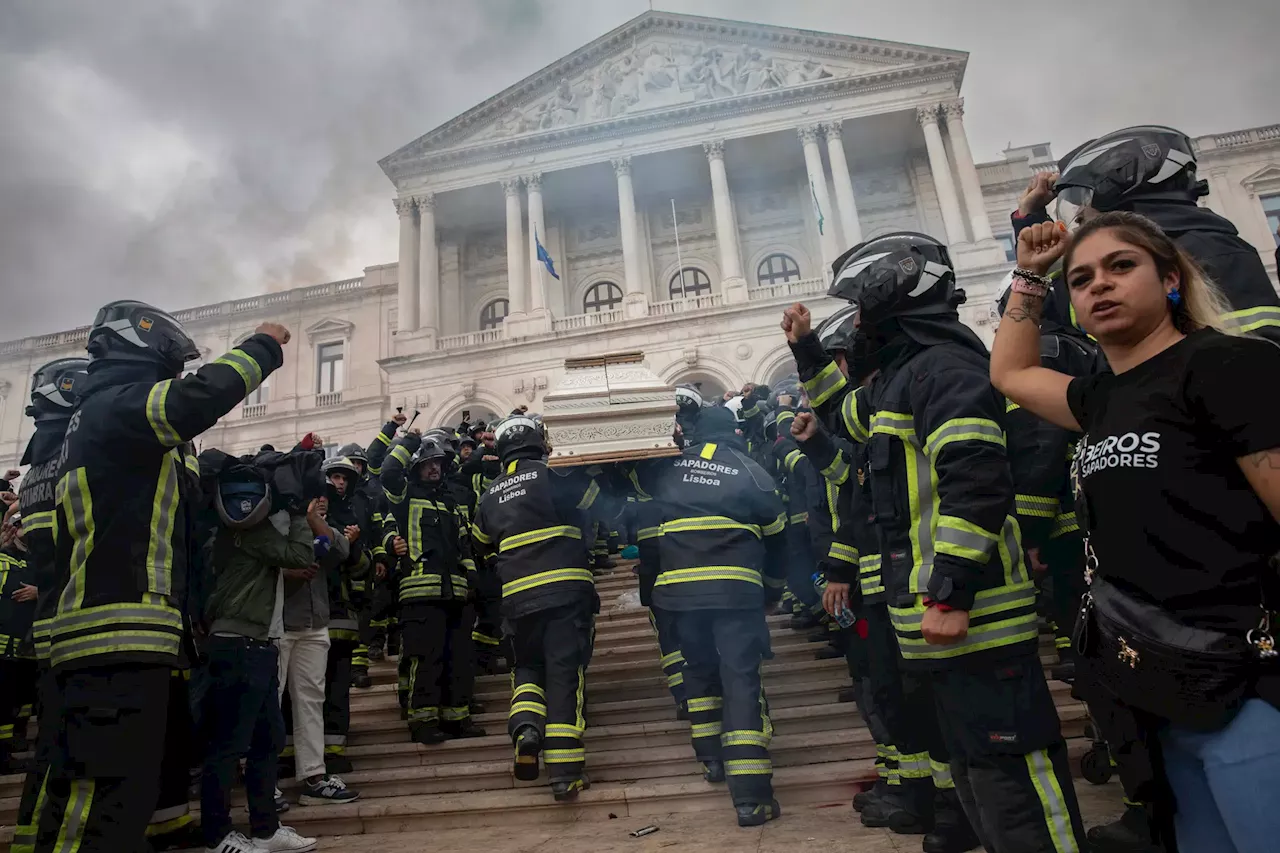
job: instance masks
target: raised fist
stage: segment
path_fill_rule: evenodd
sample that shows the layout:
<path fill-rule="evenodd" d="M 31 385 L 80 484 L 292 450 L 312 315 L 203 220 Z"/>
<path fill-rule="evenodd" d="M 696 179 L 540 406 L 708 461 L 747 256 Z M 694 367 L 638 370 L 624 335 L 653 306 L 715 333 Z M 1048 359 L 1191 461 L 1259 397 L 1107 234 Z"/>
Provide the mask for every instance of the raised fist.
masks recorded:
<path fill-rule="evenodd" d="M 288 344 L 291 338 L 291 334 L 287 328 L 280 324 L 269 322 L 264 322 L 258 326 L 255 332 L 258 334 L 265 334 L 273 338 L 282 346 Z"/>
<path fill-rule="evenodd" d="M 1029 226 L 1020 232 L 1017 247 L 1017 262 L 1019 267 L 1041 276 L 1046 275 L 1053 266 L 1065 253 L 1070 243 L 1070 236 L 1064 223 L 1050 221 Z"/>
<path fill-rule="evenodd" d="M 408 419 L 406 415 L 402 412 L 397 412 L 391 419 L 397 426 L 402 427 L 407 423 Z"/>
<path fill-rule="evenodd" d="M 1054 186 L 1059 176 L 1057 172 L 1044 172 L 1034 174 L 1019 201 L 1019 214 L 1024 217 L 1045 209 L 1049 203 L 1055 197 Z"/>
<path fill-rule="evenodd" d="M 784 310 L 781 327 L 785 334 L 788 341 L 793 343 L 797 342 L 811 332 L 811 315 L 808 308 L 801 303 L 796 303 Z"/>
<path fill-rule="evenodd" d="M 813 414 L 809 412 L 799 412 L 792 421 L 790 429 L 792 436 L 801 441 L 813 438 L 818 433 L 818 424 Z"/>

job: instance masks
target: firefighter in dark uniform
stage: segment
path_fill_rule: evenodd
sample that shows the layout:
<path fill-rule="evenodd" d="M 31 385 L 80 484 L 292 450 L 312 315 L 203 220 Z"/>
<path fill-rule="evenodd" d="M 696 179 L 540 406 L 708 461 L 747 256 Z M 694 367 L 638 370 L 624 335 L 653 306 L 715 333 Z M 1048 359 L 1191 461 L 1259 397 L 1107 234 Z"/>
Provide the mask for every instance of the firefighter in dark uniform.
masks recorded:
<path fill-rule="evenodd" d="M 399 429 L 409 421 L 402 412 L 398 411 L 375 436 L 366 449 L 368 480 L 366 491 L 377 495 L 373 505 L 377 508 L 374 520 L 379 526 L 379 546 L 386 567 L 380 575 L 376 572 L 361 618 L 361 642 L 367 649 L 369 661 L 380 661 L 397 652 L 399 636 L 395 611 L 396 595 L 392 568 L 396 562 L 395 556 L 391 551 L 390 542 L 394 534 L 394 526 L 381 484 L 382 465 Z"/>
<path fill-rule="evenodd" d="M 946 247 L 926 235 L 900 231 L 858 245 L 837 260 L 830 294 L 860 305 L 854 360 L 877 374 L 868 387 L 852 390 L 836 373 L 818 374 L 840 401 L 842 428 L 855 440 L 868 445 L 868 465 L 890 614 L 906 672 L 923 673 L 931 686 L 957 794 L 979 839 L 992 852 L 1079 850 L 1085 843 L 1058 717 L 1038 659 L 1038 623 L 1034 585 L 1025 566 L 1014 510 L 1014 491 L 1005 448 L 1003 398 L 990 386 L 987 348 L 957 318 L 962 299 Z M 794 305 L 783 319 L 791 337 L 804 338 L 808 310 Z"/>
<path fill-rule="evenodd" d="M 367 576 L 350 582 L 351 603 L 357 611 L 359 640 L 351 656 L 352 687 L 369 688 L 372 682 L 367 670 L 369 666 L 368 649 L 365 640 L 372 593 L 379 578 L 385 578 L 388 560 L 385 548 L 382 543 L 382 517 L 385 500 L 380 485 L 368 475 L 368 460 L 365 448 L 353 442 L 339 448 L 335 456 L 345 458 L 357 473 L 350 485 L 352 510 L 360 531 L 358 542 L 369 558 L 370 568 Z"/>
<path fill-rule="evenodd" d="M 30 565 L 20 516 L 16 511 L 9 518 L 9 531 L 4 542 L 0 544 L 0 772 L 7 774 L 21 772 L 27 769 L 25 763 L 16 761 L 13 757 L 15 742 L 24 740 L 31 707 L 37 695 L 38 673 L 34 650 L 30 637 L 38 590 L 34 583 L 34 566 Z"/>
<path fill-rule="evenodd" d="M 472 635 L 477 651 L 477 670 L 493 674 L 499 672 L 499 659 L 510 644 L 504 639 L 501 626 L 501 585 L 495 573 L 481 571 L 476 592 L 476 624 Z M 494 444 L 493 435 L 482 422 L 471 428 L 473 440 L 478 442 L 476 448 L 459 468 L 459 481 L 470 488 L 473 496 L 472 505 L 478 510 L 479 499 L 502 471 Z"/>
<path fill-rule="evenodd" d="M 475 613 L 470 601 L 477 574 L 472 554 L 465 507 L 444 476 L 451 452 L 439 443 L 412 431 L 394 442 L 382 468 L 382 480 L 398 535 L 393 547 L 402 554 L 397 566 L 398 602 L 402 644 L 401 671 L 405 686 L 403 696 L 412 740 L 425 745 L 438 744 L 449 738 L 481 737 L 486 733 L 471 720 L 470 703 L 474 688 L 474 648 L 471 638 Z"/>
<path fill-rule="evenodd" d="M 590 658 L 594 615 L 600 609 L 585 538 L 598 501 L 605 500 L 596 481 L 582 469 L 550 469 L 544 459 L 549 450 L 541 419 L 521 412 L 506 418 L 494 431 L 503 472 L 482 496 L 473 529 L 473 538 L 502 584 L 501 612 L 506 633 L 511 636 L 514 664 L 509 732 L 515 749 L 515 778 L 526 782 L 539 778 L 539 754 L 545 763 L 556 800 L 574 800 L 590 783 L 583 769 L 585 760 L 584 733 L 585 670 Z"/>
<path fill-rule="evenodd" d="M 179 379 L 186 362 L 199 357 L 199 350 L 175 318 L 142 303 L 122 300 L 101 308 L 89 334 L 90 374 L 80 390 L 80 403 L 67 428 L 56 495 L 56 566 L 68 578 L 51 625 L 51 663 L 58 682 L 63 723 L 53 764 L 66 772 L 50 774 L 36 842 L 37 853 L 76 844 L 80 853 L 117 853 L 139 847 L 157 800 L 171 672 L 179 663 L 190 527 L 188 497 L 198 477 L 189 473 L 187 442 L 214 425 L 280 365 L 288 333 L 281 325 L 264 324 L 242 344 L 188 376 Z"/>
<path fill-rule="evenodd" d="M 38 801 L 42 806 L 45 781 L 60 717 L 57 686 L 50 665 L 50 641 L 49 628 L 65 578 L 56 571 L 54 538 L 55 494 L 62 443 L 80 391 L 87 376 L 88 359 L 77 358 L 56 360 L 39 368 L 32 376 L 31 404 L 25 413 L 35 421 L 35 429 L 21 460 L 28 467 L 19 491 L 19 503 L 31 582 L 38 590 L 31 633 L 38 667 L 38 737 L 32 762 L 24 783 L 12 849 L 27 853 L 34 850 Z"/>

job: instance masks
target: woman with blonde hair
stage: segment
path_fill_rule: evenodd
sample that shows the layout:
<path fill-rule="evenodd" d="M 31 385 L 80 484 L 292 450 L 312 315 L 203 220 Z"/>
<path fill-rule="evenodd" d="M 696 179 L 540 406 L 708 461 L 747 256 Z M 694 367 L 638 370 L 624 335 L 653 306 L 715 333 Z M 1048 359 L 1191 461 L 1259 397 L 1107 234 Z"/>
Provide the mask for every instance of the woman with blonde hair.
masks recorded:
<path fill-rule="evenodd" d="M 1135 213 L 1109 212 L 1091 219 L 1072 234 L 1055 221 L 1033 225 L 1020 233 L 1013 292 L 994 342 L 991 381 L 1011 401 L 1060 426 L 1085 433 L 1072 464 L 1090 583 L 1074 634 L 1082 690 L 1132 710 L 1148 738 L 1172 799 L 1176 840 L 1181 850 L 1250 853 L 1273 850 L 1280 835 L 1280 671 L 1269 631 L 1269 609 L 1276 607 L 1277 574 L 1268 560 L 1280 550 L 1280 403 L 1274 391 L 1280 372 L 1280 348 L 1269 341 L 1221 332 L 1222 296 L 1196 265 L 1155 223 Z M 1075 379 L 1040 366 L 1038 325 L 1051 267 L 1059 258 L 1075 315 L 1106 355 L 1111 371 Z"/>

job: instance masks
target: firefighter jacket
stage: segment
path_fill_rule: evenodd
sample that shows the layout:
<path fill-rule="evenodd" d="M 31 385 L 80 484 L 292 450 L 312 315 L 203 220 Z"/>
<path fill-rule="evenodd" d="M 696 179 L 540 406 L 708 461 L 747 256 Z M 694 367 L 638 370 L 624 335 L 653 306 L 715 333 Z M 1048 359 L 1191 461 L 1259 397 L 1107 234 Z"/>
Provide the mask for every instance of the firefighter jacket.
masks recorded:
<path fill-rule="evenodd" d="M 589 601 L 595 609 L 599 607 L 585 534 L 591 532 L 598 501 L 606 500 L 596 480 L 582 468 L 551 469 L 539 458 L 522 457 L 509 460 L 504 471 L 482 495 L 472 530 L 474 542 L 498 575 L 502 585 L 501 613 L 505 619 L 515 619 L 544 610 Z"/>
<path fill-rule="evenodd" d="M 381 481 L 382 465 L 398 430 L 398 425 L 393 421 L 387 421 L 366 449 L 367 473 L 359 491 L 366 497 L 370 523 L 375 533 L 369 540 L 374 561 L 390 567 L 396 562 L 391 546 L 391 541 L 396 534 L 394 522 L 390 513 Z"/>
<path fill-rule="evenodd" d="M 368 463 L 368 474 L 370 479 L 375 481 L 379 479 L 382 473 L 382 467 L 386 456 L 395 440 L 399 425 L 394 421 L 387 421 L 365 450 Z"/>
<path fill-rule="evenodd" d="M 365 508 L 358 491 L 348 496 L 339 496 L 331 485 L 328 490 L 328 510 L 326 521 L 338 536 L 345 538 L 345 527 L 361 526 L 361 534 L 355 541 L 350 543 L 347 557 L 331 568 L 326 575 L 330 608 L 329 633 L 332 641 L 358 642 L 358 601 L 363 603 L 367 580 L 371 570 L 372 561 L 363 523 L 362 512 Z"/>
<path fill-rule="evenodd" d="M 409 462 L 421 443 L 421 435 L 410 433 L 394 441 L 382 467 L 382 481 L 395 529 L 408 545 L 408 553 L 399 560 L 397 571 L 400 605 L 404 607 L 420 604 L 465 601 L 478 578 L 466 519 L 465 506 L 449 483 L 443 479 L 433 483 L 409 478 Z"/>
<path fill-rule="evenodd" d="M 479 501 L 485 492 L 502 473 L 502 467 L 500 461 L 493 457 L 486 458 L 484 454 L 490 451 L 482 446 L 476 448 L 471 457 L 459 467 L 459 482 L 469 487 L 474 495 L 473 504 L 478 511 Z M 477 512 L 473 511 L 473 518 Z"/>
<path fill-rule="evenodd" d="M 741 438 L 726 438 L 698 443 L 684 450 L 680 457 L 654 460 L 639 465 L 640 484 L 661 509 L 660 570 L 653 592 L 653 604 L 665 610 L 756 609 L 780 598 L 786 582 L 786 539 L 787 515 L 770 476 L 748 456 Z"/>
<path fill-rule="evenodd" d="M 807 550 L 811 543 L 809 528 L 810 516 L 809 509 L 812 503 L 817 474 L 790 433 L 790 423 L 794 418 L 794 412 L 785 410 L 779 413 L 778 437 L 771 449 L 772 458 L 781 480 L 779 491 L 788 515 L 788 538 L 794 551 L 798 543 Z"/>
<path fill-rule="evenodd" d="M 62 444 L 68 419 L 55 419 L 37 423 L 36 429 L 23 460 L 29 467 L 21 482 L 19 502 L 27 554 L 26 559 L 33 583 L 39 590 L 34 611 L 32 637 L 37 659 L 48 663 L 51 647 L 50 631 L 61 591 L 66 582 L 65 568 L 61 575 L 56 567 L 54 538 L 56 495 Z"/>
<path fill-rule="evenodd" d="M 177 666 L 183 633 L 183 608 L 195 507 L 190 499 L 199 487 L 199 464 L 186 443 L 214 425 L 283 362 L 281 346 L 268 335 L 258 334 L 186 377 L 157 381 L 151 365 L 105 359 L 92 363 L 77 409 L 68 426 L 57 490 L 56 571 L 68 577 L 52 625 L 51 664 L 57 670 L 125 663 Z"/>
<path fill-rule="evenodd" d="M 34 585 L 34 572 L 27 562 L 27 553 L 19 549 L 16 545 L 0 551 L 0 658 L 34 658 L 34 647 L 29 639 L 36 608 L 36 600 L 17 602 L 12 596 L 25 584 Z"/>
<path fill-rule="evenodd" d="M 628 498 L 633 516 L 638 559 L 638 576 L 641 605 L 651 606 L 653 588 L 658 576 L 660 555 L 659 551 L 662 516 L 661 506 L 640 484 L 639 474 L 635 465 L 629 465 L 626 469 L 627 484 L 621 488 L 631 493 Z"/>
<path fill-rule="evenodd" d="M 1035 589 L 1025 567 L 1017 521 L 1013 518 L 1014 492 L 1006 452 L 1004 399 L 990 386 L 988 358 L 972 349 L 953 343 L 907 347 L 865 388 L 851 389 L 812 334 L 792 345 L 801 377 L 816 408 L 839 405 L 841 427 L 853 440 L 867 445 L 866 464 L 889 609 L 903 658 L 908 663 L 932 665 L 966 655 L 1034 654 L 1038 635 Z M 927 645 L 920 631 L 927 598 L 970 613 L 968 637 L 952 645 Z"/>

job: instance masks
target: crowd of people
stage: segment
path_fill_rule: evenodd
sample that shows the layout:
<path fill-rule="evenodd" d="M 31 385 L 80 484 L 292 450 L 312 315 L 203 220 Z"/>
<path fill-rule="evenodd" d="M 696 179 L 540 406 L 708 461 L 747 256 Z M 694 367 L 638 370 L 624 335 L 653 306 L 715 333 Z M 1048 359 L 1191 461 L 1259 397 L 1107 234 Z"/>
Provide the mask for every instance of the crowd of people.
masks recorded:
<path fill-rule="evenodd" d="M 319 436 L 237 457 L 191 444 L 280 367 L 289 330 L 270 322 L 227 354 L 184 376 L 198 349 L 176 319 L 143 302 L 113 302 L 97 313 L 84 358 L 60 359 L 35 372 L 28 414 L 36 425 L 20 471 L 7 472 L 0 571 L 0 762 L 26 777 L 12 849 L 21 853 L 135 851 L 203 845 L 211 853 L 314 850 L 316 842 L 281 824 L 281 778 L 295 777 L 300 807 L 348 803 L 360 795 L 344 782 L 351 691 L 371 687 L 370 663 L 395 657 L 405 738 L 425 746 L 487 734 L 477 723 L 476 674 L 511 671 L 509 727 L 515 779 L 547 782 L 556 801 L 571 802 L 590 786 L 585 746 L 598 573 L 631 556 L 672 698 L 708 784 L 725 784 L 740 827 L 778 818 L 769 748 L 773 730 L 760 665 L 771 656 L 767 613 L 777 607 L 849 665 L 851 700 L 876 741 L 877 782 L 853 800 L 862 824 L 920 837 L 925 853 L 1260 851 L 1274 849 L 1280 823 L 1268 800 L 1280 779 L 1280 664 L 1269 627 L 1280 586 L 1271 560 L 1280 550 L 1280 413 L 1264 378 L 1280 366 L 1280 300 L 1257 255 L 1225 220 L 1202 208 L 1190 139 L 1170 129 L 1142 126 L 1084 144 L 1030 184 L 1014 216 L 1018 261 L 999 302 L 1002 318 L 992 353 L 957 317 L 963 298 L 946 245 L 922 233 L 894 232 L 852 247 L 834 263 L 830 296 L 848 303 L 816 327 L 805 305 L 788 307 L 780 325 L 796 359 L 794 376 L 708 400 L 694 384 L 676 388 L 675 455 L 604 465 L 549 467 L 550 440 L 540 418 L 522 406 L 498 422 L 418 428 L 400 411 L 371 438 L 326 454 Z M 1071 683 L 1124 782 L 1125 816 L 1085 833 L 1049 679 Z M 247 835 L 233 823 L 231 789 L 242 781 L 250 815 Z M 1038 651 L 1043 623 L 1054 631 L 1057 660 L 1047 675 Z M 191 787 L 199 788 L 200 820 L 188 808 Z"/>

